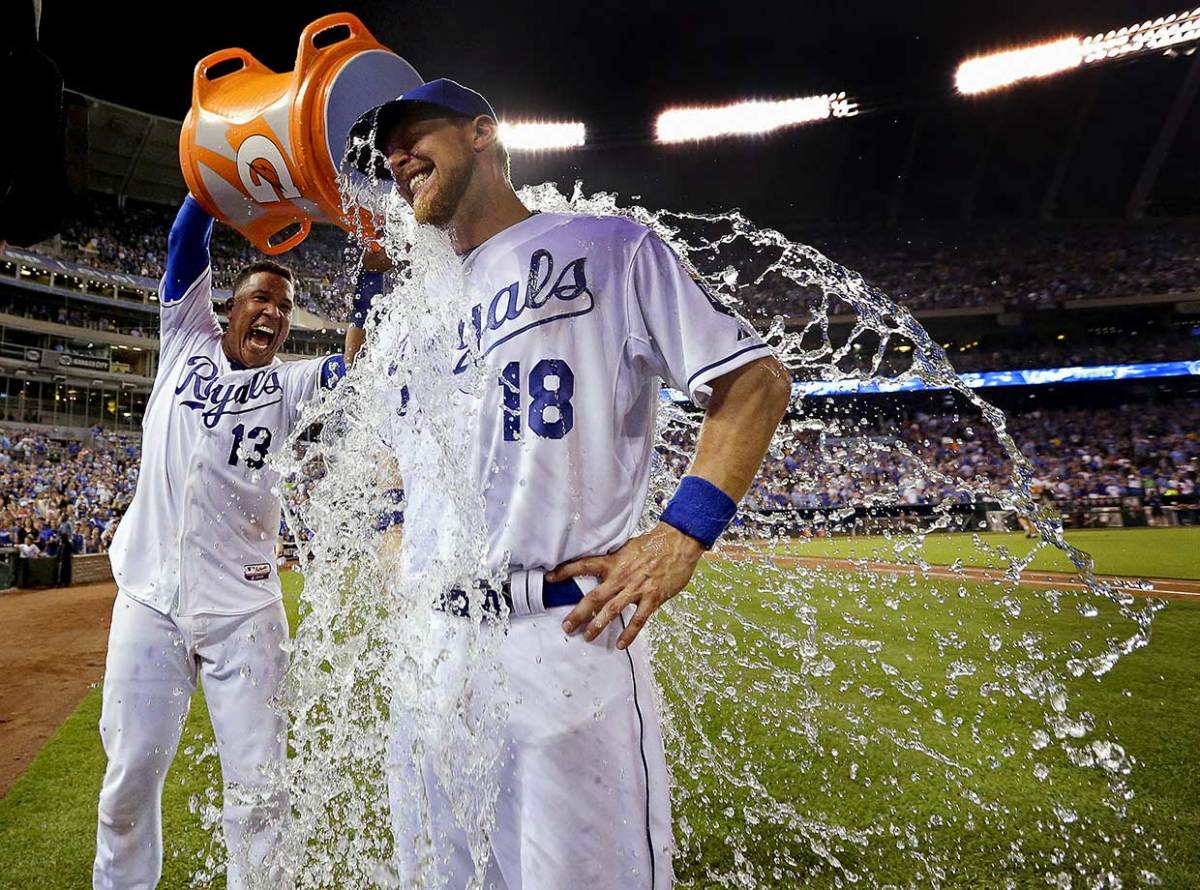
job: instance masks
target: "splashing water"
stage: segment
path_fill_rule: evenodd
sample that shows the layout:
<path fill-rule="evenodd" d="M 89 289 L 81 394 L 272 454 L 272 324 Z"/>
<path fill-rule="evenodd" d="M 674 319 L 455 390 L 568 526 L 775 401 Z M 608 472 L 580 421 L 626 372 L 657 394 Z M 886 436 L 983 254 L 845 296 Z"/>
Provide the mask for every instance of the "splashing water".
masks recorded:
<path fill-rule="evenodd" d="M 951 434 L 928 442 L 894 402 L 819 402 L 798 395 L 772 446 L 766 470 L 722 549 L 704 564 L 687 590 L 658 612 L 649 629 L 672 779 L 677 877 L 681 886 L 1019 886 L 1035 880 L 1050 886 L 1113 887 L 1152 882 L 1159 849 L 1128 817 L 1130 758 L 1089 714 L 1072 711 L 1071 694 L 1080 678 L 1100 677 L 1145 642 L 1158 602 L 1125 596 L 1094 576 L 1090 558 L 1065 542 L 1060 521 L 1039 507 L 1031 491 L 1032 470 L 1008 434 L 1003 414 L 960 383 L 941 349 L 908 312 L 823 255 L 732 213 L 705 215 L 621 207 L 611 195 L 564 194 L 550 183 L 521 191 L 526 206 L 544 211 L 626 215 L 660 233 L 720 297 L 757 325 L 797 380 L 904 381 L 916 377 L 944 389 Z M 263 886 L 438 886 L 439 839 L 430 833 L 421 769 L 433 769 L 442 781 L 481 875 L 497 796 L 498 730 L 509 702 L 495 653 L 506 619 L 489 614 L 477 585 L 486 561 L 481 486 L 468 463 L 471 398 L 496 385 L 479 362 L 459 376 L 446 373 L 465 299 L 461 265 L 443 234 L 418 225 L 395 196 L 369 201 L 360 192 L 349 197 L 372 208 L 389 255 L 404 260 L 368 331 L 368 346 L 337 391 L 305 415 L 319 434 L 296 438 L 279 460 L 290 524 L 299 534 L 305 592 L 282 701 L 291 724 L 291 757 L 278 779 L 291 796 L 292 818 L 261 879 Z M 990 569 L 932 568 L 921 556 L 927 534 L 964 528 L 962 502 L 983 499 L 1030 519 L 1041 539 L 1018 558 L 975 539 L 972 557 Z M 651 527 L 687 463 L 702 418 L 694 409 L 663 401 L 657 455 L 641 529 Z M 1077 584 L 1044 590 L 1022 585 L 1022 572 L 1045 547 L 1061 549 L 1078 569 Z M 832 559 L 816 546 L 835 533 L 866 531 L 883 542 L 872 559 Z M 403 539 L 378 531 L 377 517 L 396 509 L 393 445 L 409 454 Z M 954 473 L 937 456 L 947 448 L 959 454 L 1002 449 L 1003 472 Z M 450 589 L 466 590 L 475 621 L 457 620 L 449 645 L 434 601 Z M 772 489 L 834 495 L 802 513 L 769 509 Z M 940 504 L 918 512 L 894 510 L 900 482 L 908 489 L 942 493 Z M 801 319 L 788 324 L 758 308 L 764 294 L 784 294 Z"/>
<path fill-rule="evenodd" d="M 494 802 L 495 721 L 503 718 L 502 678 L 491 655 L 503 629 L 500 618 L 487 614 L 476 584 L 499 584 L 483 572 L 486 537 L 481 523 L 483 498 L 466 463 L 466 416 L 454 406 L 484 384 L 481 372 L 458 374 L 449 388 L 448 354 L 437 347 L 457 337 L 456 298 L 462 291 L 460 265 L 443 234 L 424 232 L 412 239 L 396 296 L 407 304 L 372 324 L 371 341 L 332 398 L 314 407 L 306 419 L 321 432 L 312 442 L 297 438 L 282 463 L 290 525 L 303 531 L 299 548 L 305 575 L 304 617 L 296 633 L 282 699 L 289 714 L 292 756 L 280 780 L 290 796 L 293 819 L 270 861 L 263 885 L 359 886 L 397 883 L 437 886 L 425 838 L 408 838 L 426 871 L 395 876 L 390 867 L 407 821 L 419 824 L 422 791 L 417 770 L 428 758 L 435 766 L 479 856 L 483 855 Z M 459 621 L 454 646 L 433 630 L 439 593 L 466 589 L 476 621 Z M 406 505 L 393 501 L 399 482 L 392 447 L 414 455 L 404 474 L 409 494 L 403 544 L 383 539 L 376 519 Z M 389 781 L 397 797 L 418 807 L 415 813 L 392 813 L 388 805 Z M 415 294 L 438 294 L 415 314 L 406 310 Z"/>

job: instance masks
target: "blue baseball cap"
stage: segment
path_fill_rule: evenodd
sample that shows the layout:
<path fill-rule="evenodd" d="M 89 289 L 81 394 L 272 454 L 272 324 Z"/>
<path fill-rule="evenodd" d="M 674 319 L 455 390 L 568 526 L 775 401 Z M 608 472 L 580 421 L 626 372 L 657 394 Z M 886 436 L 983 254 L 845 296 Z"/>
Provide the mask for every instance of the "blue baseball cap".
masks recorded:
<path fill-rule="evenodd" d="M 383 141 L 393 126 L 410 115 L 426 117 L 451 116 L 470 118 L 486 115 L 498 120 L 496 113 L 486 98 L 476 91 L 447 78 L 439 78 L 409 90 L 394 99 L 373 108 L 359 117 L 349 132 L 346 154 L 347 161 L 364 174 L 369 173 L 374 165 L 376 175 L 381 179 L 389 179 L 391 174 L 377 156 L 383 151 Z M 374 127 L 374 154 L 364 142 Z"/>

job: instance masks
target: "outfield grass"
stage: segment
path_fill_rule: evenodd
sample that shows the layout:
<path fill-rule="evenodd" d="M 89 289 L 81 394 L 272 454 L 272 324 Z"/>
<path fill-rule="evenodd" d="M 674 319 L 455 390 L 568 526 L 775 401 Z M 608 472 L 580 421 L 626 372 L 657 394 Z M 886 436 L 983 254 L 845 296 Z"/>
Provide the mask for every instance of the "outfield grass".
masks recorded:
<path fill-rule="evenodd" d="M 1152 866 L 1168 889 L 1200 887 L 1200 789 L 1200 725 L 1196 705 L 1200 684 L 1194 644 L 1200 637 L 1200 604 L 1174 603 L 1155 619 L 1153 644 L 1123 659 L 1101 683 L 1086 677 L 1072 682 L 1072 710 L 1090 711 L 1101 734 L 1116 736 L 1137 759 L 1131 817 L 1161 843 L 1170 863 Z M 0 804 L 0 888 L 53 890 L 88 886 L 93 847 L 95 803 L 104 764 L 98 737 L 99 690 L 93 690 Z M 927 770 L 927 762 L 876 746 L 860 754 L 823 755 L 806 764 L 796 755 L 802 747 L 759 714 L 747 714 L 745 696 L 705 699 L 697 718 L 714 735 L 727 727 L 744 743 L 743 755 L 766 765 L 766 781 L 775 795 L 794 801 L 800 808 L 850 828 L 871 828 L 904 819 L 922 824 L 946 807 L 937 781 L 909 782 L 899 794 L 889 794 L 891 812 L 880 812 L 882 778 Z M 944 683 L 946 664 L 931 641 L 955 632 L 964 641 L 959 657 L 986 663 L 990 656 L 979 631 L 994 626 L 994 610 L 982 595 L 955 603 L 952 586 L 923 585 L 934 594 L 950 593 L 949 608 L 920 608 L 916 600 L 898 611 L 881 607 L 869 582 L 865 595 L 837 582 L 813 588 L 808 594 L 820 608 L 820 631 L 838 634 L 849 621 L 869 621 L 883 645 L 881 659 L 905 665 L 905 676 L 925 679 L 928 689 Z M 1100 831 L 1112 822 L 1101 802 L 1103 788 L 1095 771 L 1073 771 L 1047 754 L 1053 782 L 1045 786 L 1031 777 L 1029 762 L 1012 762 L 979 778 L 983 797 L 1004 800 L 1020 826 L 1030 858 L 1051 846 L 1052 834 L 1036 827 L 1056 795 L 1073 802 L 1083 824 L 1094 819 L 1096 838 L 1085 837 L 1072 854 L 1084 858 L 1103 849 Z M 965 681 L 956 700 L 937 702 L 946 713 L 979 713 L 980 740 L 928 720 L 925 740 L 964 762 L 979 762 L 992 739 L 1040 724 L 1041 710 L 1020 701 L 990 699 L 979 693 L 978 682 Z M 180 757 L 168 778 L 163 818 L 167 852 L 162 888 L 183 888 L 205 854 L 207 839 L 186 801 L 208 785 L 208 777 Z M 982 821 L 950 838 L 930 829 L 925 840 L 958 852 L 952 887 L 1001 887 L 1002 882 L 991 866 L 997 848 L 1013 839 L 1010 830 Z M 1052 612 L 1041 597 L 1030 596 L 1020 620 L 1011 624 L 1006 645 L 1033 628 L 1052 646 L 1076 639 L 1095 640 L 1109 632 L 1108 618 L 1087 620 L 1070 608 Z M 721 807 L 702 806 L 694 796 L 681 813 L 700 840 L 694 847 L 708 865 L 731 861 Z M 913 868 L 890 838 L 882 838 L 869 854 L 843 856 L 850 865 L 870 869 L 878 880 L 902 883 Z M 831 727 L 842 717 L 839 707 L 866 705 L 859 685 L 845 689 L 814 683 L 824 700 L 814 713 Z M 711 675 L 742 689 L 775 681 L 770 664 L 742 670 L 716 655 Z M 748 597 L 739 603 L 739 615 L 763 628 L 788 631 L 795 622 Z M 207 739 L 210 732 L 203 701 L 195 700 L 184 739 Z M 870 704 L 880 724 L 904 726 L 894 695 Z M 865 653 L 834 653 L 852 675 L 878 668 Z M 1042 874 L 1033 870 L 1012 875 L 1018 887 L 1046 887 Z M 299 577 L 285 575 L 286 599 L 294 623 Z M 728 629 L 745 648 L 762 641 L 732 621 Z M 737 796 L 736 789 L 710 788 L 711 800 Z M 834 879 L 825 873 L 807 885 L 833 888 Z M 793 655 L 779 653 L 777 667 L 794 669 Z M 681 877 L 695 876 L 698 868 L 684 864 Z M 704 673 L 704 666 L 684 665 L 692 675 Z M 860 765 L 857 779 L 848 772 L 852 759 Z M 764 857 L 765 849 L 749 849 L 749 857 Z M 861 780 L 868 775 L 877 779 L 870 789 Z M 1134 568 L 1132 574 L 1159 574 Z"/>
<path fill-rule="evenodd" d="M 853 647 L 830 652 L 839 665 L 828 680 L 811 684 L 821 700 L 792 711 L 809 713 L 823 732 L 815 742 L 798 738 L 763 711 L 776 705 L 769 690 L 781 688 L 782 666 L 797 674 L 797 663 L 779 655 L 765 665 L 715 670 L 704 683 L 728 693 L 707 701 L 700 721 L 710 739 L 725 730 L 733 740 L 748 739 L 744 755 L 726 768 L 737 775 L 743 762 L 766 765 L 764 784 L 781 800 L 802 801 L 805 815 L 854 831 L 870 832 L 893 823 L 926 826 L 931 818 L 958 815 L 958 824 L 918 832 L 924 845 L 948 853 L 953 887 L 1000 888 L 1008 878 L 1019 888 L 1045 887 L 1044 867 L 1053 851 L 1068 849 L 1067 870 L 1075 862 L 1103 862 L 1113 846 L 1135 847 L 1132 825 L 1160 843 L 1170 863 L 1161 866 L 1144 852 L 1117 870 L 1128 886 L 1143 886 L 1136 878 L 1142 866 L 1156 873 L 1165 887 L 1194 890 L 1200 883 L 1200 766 L 1194 755 L 1200 740 L 1200 668 L 1194 654 L 1200 635 L 1200 602 L 1173 603 L 1155 618 L 1151 645 L 1123 658 L 1101 681 L 1089 676 L 1068 681 L 1070 714 L 1090 714 L 1096 728 L 1090 737 L 1117 739 L 1136 760 L 1128 820 L 1120 823 L 1104 803 L 1109 788 L 1098 770 L 1073 768 L 1055 745 L 1035 755 L 1027 744 L 1033 730 L 1046 728 L 1044 708 L 1024 699 L 981 693 L 981 682 L 995 679 L 991 665 L 1023 659 L 1013 654 L 1029 635 L 1037 635 L 1037 650 L 1062 652 L 1076 641 L 1091 653 L 1110 635 L 1125 637 L 1131 626 L 1102 605 L 1097 618 L 1083 618 L 1070 599 L 1060 609 L 1033 591 L 1019 590 L 1022 614 L 1008 624 L 1002 649 L 993 653 L 983 632 L 1001 628 L 993 603 L 1002 595 L 993 588 L 967 585 L 971 596 L 959 597 L 959 584 L 920 583 L 918 593 L 895 611 L 879 603 L 906 587 L 906 582 L 883 576 L 845 575 L 845 586 L 830 584 L 812 587 L 808 597 L 819 608 L 818 632 L 883 642 L 878 660 Z M 699 839 L 694 848 L 708 865 L 729 866 L 727 805 L 739 813 L 745 796 L 702 779 L 705 806 L 691 805 L 685 815 Z M 915 722 L 898 711 L 911 706 L 925 743 L 974 771 L 975 779 L 964 784 L 986 801 L 1004 802 L 1004 818 L 979 814 L 943 781 L 945 771 L 922 754 L 879 742 L 878 728 L 896 729 L 902 737 Z M 728 623 L 713 623 L 710 637 L 735 636 L 743 664 L 754 661 L 753 653 L 778 646 L 771 634 L 790 623 L 770 607 L 778 601 L 768 596 L 758 605 L 749 596 Z M 838 855 L 843 863 L 883 884 L 927 887 L 910 860 L 884 835 L 865 854 L 851 849 Z M 931 700 L 924 709 L 890 691 L 881 699 L 867 700 L 866 689 L 888 687 L 880 667 L 893 664 Z M 1016 834 L 1019 825 L 1028 867 L 998 871 L 995 865 Z M 979 674 L 959 682 L 953 699 L 946 696 L 946 671 L 950 658 L 976 665 Z M 1067 803 L 1079 816 L 1070 841 L 1065 841 L 1051 807 Z M 833 727 L 868 736 L 871 742 L 858 752 Z M 800 845 L 779 845 L 804 865 L 818 864 Z M 828 873 L 802 882 L 807 887 L 843 887 Z M 1032 771 L 1037 762 L 1049 767 L 1050 779 L 1039 783 Z M 847 707 L 871 715 L 867 725 L 847 718 Z M 693 661 L 678 666 L 683 673 L 707 672 Z M 939 656 L 940 645 L 953 639 L 952 656 Z M 1016 750 L 1006 757 L 1004 739 L 1016 737 Z M 700 869 L 684 866 L 680 877 L 697 877 Z M 766 630 L 755 635 L 745 628 L 752 623 Z M 952 726 L 956 716 L 965 719 L 961 732 Z M 742 584 L 755 584 L 755 575 L 743 575 Z M 902 790 L 886 786 L 898 777 Z M 736 743 L 726 747 L 737 758 Z"/>
<path fill-rule="evenodd" d="M 781 545 L 780 551 L 797 556 L 876 559 L 882 561 L 911 563 L 921 556 L 931 565 L 950 565 L 960 558 L 964 566 L 1006 568 L 1010 557 L 1023 557 L 1035 544 L 1020 533 L 928 534 L 920 548 L 913 548 L 910 538 L 848 537 L 803 539 Z M 1074 530 L 1067 533 L 1068 542 L 1092 555 L 1098 574 L 1187 579 L 1200 579 L 1200 528 L 1138 528 L 1105 530 Z M 1037 571 L 1075 571 L 1070 561 L 1060 550 L 1045 547 L 1036 555 L 1029 569 Z M 976 538 L 984 545 L 985 550 L 975 544 Z"/>

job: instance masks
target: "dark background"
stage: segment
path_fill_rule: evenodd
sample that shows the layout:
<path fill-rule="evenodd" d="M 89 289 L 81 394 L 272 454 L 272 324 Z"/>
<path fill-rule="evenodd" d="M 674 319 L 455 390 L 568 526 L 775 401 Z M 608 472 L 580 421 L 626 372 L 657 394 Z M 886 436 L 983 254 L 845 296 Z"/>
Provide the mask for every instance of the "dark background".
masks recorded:
<path fill-rule="evenodd" d="M 1119 217 L 1191 59 L 1182 55 L 1149 57 L 1099 66 L 980 99 L 954 96 L 953 69 L 965 56 L 1068 34 L 1086 35 L 1182 10 L 1181 0 L 1015 0 L 1011 2 L 853 2 L 621 3 L 520 2 L 468 4 L 431 0 L 401 3 L 177 4 L 142 13 L 125 3 L 89 6 L 46 0 L 41 27 L 42 48 L 59 64 L 66 88 L 179 120 L 188 110 L 193 66 L 205 53 L 241 45 L 274 70 L 291 70 L 300 29 L 321 14 L 344 10 L 356 13 L 381 41 L 409 60 L 425 78 L 449 76 L 480 89 L 506 118 L 583 119 L 590 130 L 587 150 L 516 156 L 513 175 L 521 182 L 584 180 L 587 190 L 613 190 L 653 205 L 703 210 L 739 206 L 763 222 L 884 222 L 895 209 L 897 177 L 910 146 L 915 160 L 897 208 L 901 220 L 1036 218 L 1051 172 L 1068 142 L 1076 145 L 1056 210 L 1060 218 Z M 652 141 L 654 115 L 667 105 L 806 95 L 840 90 L 863 103 L 863 115 L 758 137 L 684 146 L 655 146 Z M 1200 199 L 1200 108 L 1197 102 L 1185 122 L 1148 205 L 1150 215 L 1190 216 Z M 1079 124 L 1079 108 L 1091 107 Z"/>

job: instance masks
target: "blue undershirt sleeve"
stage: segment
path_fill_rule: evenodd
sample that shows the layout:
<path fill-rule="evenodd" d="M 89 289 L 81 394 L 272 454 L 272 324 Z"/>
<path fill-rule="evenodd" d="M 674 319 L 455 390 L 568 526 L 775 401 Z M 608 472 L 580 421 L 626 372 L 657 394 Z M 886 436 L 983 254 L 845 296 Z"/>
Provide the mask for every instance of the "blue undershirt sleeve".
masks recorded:
<path fill-rule="evenodd" d="M 383 273 L 362 269 L 356 277 L 355 292 L 350 325 L 359 328 L 365 327 L 374 297 L 382 293 L 384 281 Z"/>
<path fill-rule="evenodd" d="M 210 264 L 210 242 L 214 220 L 189 193 L 185 199 L 171 228 L 168 239 L 168 258 L 161 299 L 165 306 L 179 301 L 191 286 Z"/>

